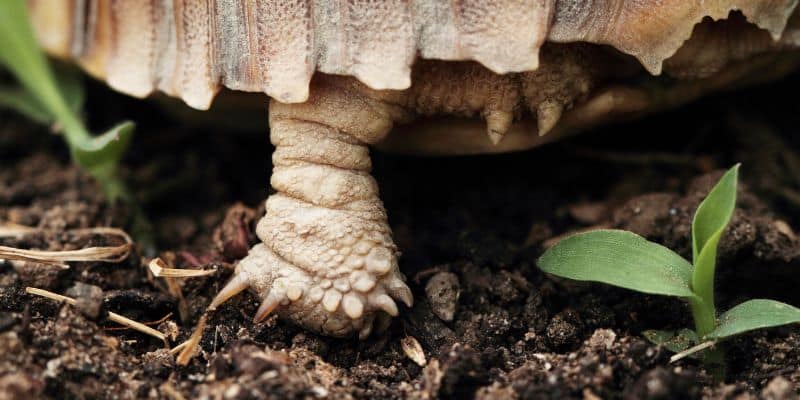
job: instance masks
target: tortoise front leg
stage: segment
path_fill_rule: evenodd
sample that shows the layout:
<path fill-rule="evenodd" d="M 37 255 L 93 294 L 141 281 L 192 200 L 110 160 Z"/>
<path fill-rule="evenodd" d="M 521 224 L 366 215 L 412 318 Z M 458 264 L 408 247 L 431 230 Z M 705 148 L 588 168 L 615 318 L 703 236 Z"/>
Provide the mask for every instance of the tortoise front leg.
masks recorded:
<path fill-rule="evenodd" d="M 266 214 L 257 225 L 257 234 L 261 240 L 239 264 L 234 277 L 212 303 L 213 308 L 248 286 L 263 300 L 254 318 L 257 323 L 273 312 L 310 330 L 336 337 L 350 336 L 356 331 L 361 339 L 369 336 L 374 320 L 388 321 L 387 316 L 398 316 L 397 299 L 411 307 L 413 298 L 398 268 L 397 251 L 375 180 L 370 174 L 371 166 L 368 145 L 381 139 L 390 129 L 394 120 L 403 114 L 403 109 L 369 97 L 352 85 L 335 86 L 318 82 L 312 88 L 312 97 L 303 104 L 283 104 L 273 100 L 269 107 L 271 140 L 275 147 L 271 183 L 276 192 L 266 202 Z"/>

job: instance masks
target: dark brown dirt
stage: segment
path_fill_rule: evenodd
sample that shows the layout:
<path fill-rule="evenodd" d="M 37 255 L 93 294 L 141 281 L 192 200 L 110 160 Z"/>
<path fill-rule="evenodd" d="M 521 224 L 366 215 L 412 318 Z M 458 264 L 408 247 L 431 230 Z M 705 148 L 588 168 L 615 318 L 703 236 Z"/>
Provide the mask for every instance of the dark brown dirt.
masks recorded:
<path fill-rule="evenodd" d="M 800 241 L 791 227 L 800 223 L 800 178 L 797 158 L 800 105 L 775 100 L 795 93 L 800 77 L 770 87 L 714 97 L 685 109 L 631 123 L 603 127 L 578 138 L 541 149 L 512 155 L 430 159 L 377 154 L 374 167 L 402 255 L 401 264 L 417 299 L 414 309 L 405 309 L 386 334 L 363 342 L 320 337 L 273 318 L 255 327 L 250 320 L 258 304 L 251 294 L 232 299 L 211 316 L 201 342 L 202 352 L 186 367 L 179 367 L 161 342 L 107 321 L 108 310 L 148 323 L 170 336 L 172 346 L 186 339 L 201 313 L 255 239 L 252 231 L 268 192 L 270 149 L 266 135 L 192 127 L 167 118 L 153 104 L 125 99 L 93 84 L 88 108 L 94 125 L 102 127 L 125 115 L 141 122 L 133 147 L 126 160 L 126 176 L 153 221 L 156 249 L 140 249 L 122 264 L 74 263 L 67 272 L 40 265 L 0 263 L 0 399 L 37 398 L 361 398 L 698 398 L 797 398 L 800 381 L 800 328 L 795 326 L 747 334 L 728 343 L 726 382 L 718 383 L 691 358 L 669 365 L 669 352 L 642 339 L 642 330 L 689 327 L 689 311 L 679 300 L 644 295 L 597 284 L 575 283 L 545 276 L 535 268 L 535 258 L 560 235 L 597 225 L 630 229 L 688 256 L 691 215 L 722 169 L 742 160 L 743 182 L 735 218 L 720 247 L 718 298 L 720 310 L 757 295 L 800 305 Z M 55 250 L 114 244 L 111 238 L 71 234 L 68 229 L 101 226 L 126 227 L 126 208 L 106 205 L 95 184 L 71 166 L 61 140 L 9 113 L 0 115 L 0 220 L 41 228 L 41 232 L 19 238 L 0 238 L 1 245 Z M 181 298 L 147 273 L 146 261 L 156 254 L 179 268 L 219 268 L 213 276 L 182 281 Z M 25 294 L 24 286 L 88 294 L 82 307 L 71 307 Z M 429 363 L 423 369 L 405 355 L 399 341 L 409 334 L 421 344 Z"/>

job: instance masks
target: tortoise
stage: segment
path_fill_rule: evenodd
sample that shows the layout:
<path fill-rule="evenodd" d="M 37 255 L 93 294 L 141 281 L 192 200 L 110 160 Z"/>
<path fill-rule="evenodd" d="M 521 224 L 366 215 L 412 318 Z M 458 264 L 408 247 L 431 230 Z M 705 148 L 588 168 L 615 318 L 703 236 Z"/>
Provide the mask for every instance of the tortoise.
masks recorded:
<path fill-rule="evenodd" d="M 249 287 L 261 300 L 254 321 L 274 313 L 312 331 L 336 337 L 365 336 L 382 329 L 399 313 L 398 301 L 411 308 L 413 295 L 398 267 L 398 254 L 371 169 L 369 147 L 430 155 L 492 153 L 525 150 L 616 118 L 628 118 L 680 105 L 712 91 L 778 78 L 792 71 L 799 64 L 800 26 L 795 0 L 466 0 L 460 1 L 404 0 L 214 0 L 27 0 L 37 37 L 49 54 L 74 61 L 118 91 L 141 98 L 157 91 L 182 99 L 190 107 L 207 110 L 221 88 L 267 94 L 271 143 L 275 146 L 271 184 L 276 192 L 266 200 L 266 214 L 256 226 L 260 242 L 238 263 L 234 275 L 209 306 L 211 310 Z"/>

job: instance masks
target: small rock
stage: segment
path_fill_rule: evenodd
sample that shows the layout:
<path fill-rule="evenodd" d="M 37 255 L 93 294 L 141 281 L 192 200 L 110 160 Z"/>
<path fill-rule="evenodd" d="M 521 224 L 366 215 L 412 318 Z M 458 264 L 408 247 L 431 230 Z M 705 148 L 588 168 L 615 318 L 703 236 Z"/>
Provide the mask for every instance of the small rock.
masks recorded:
<path fill-rule="evenodd" d="M 425 288 L 426 295 L 431 305 L 433 313 L 443 321 L 452 321 L 454 317 L 458 300 L 460 295 L 460 286 L 458 276 L 449 272 L 439 272 L 432 276 L 428 281 Z"/>
<path fill-rule="evenodd" d="M 763 389 L 761 393 L 762 398 L 769 400 L 787 399 L 794 398 L 798 398 L 794 385 L 787 379 L 781 376 L 778 376 L 769 381 L 769 382 Z"/>
<path fill-rule="evenodd" d="M 589 345 L 593 348 L 597 349 L 600 348 L 611 349 L 616 338 L 616 335 L 614 331 L 609 329 L 596 329 L 592 335 L 589 340 Z"/>
<path fill-rule="evenodd" d="M 87 284 L 80 282 L 76 282 L 74 286 L 67 290 L 67 295 L 75 298 L 76 302 L 75 306 L 79 312 L 88 318 L 94 320 L 99 319 L 103 306 L 103 292 L 101 288 L 97 286 Z"/>
<path fill-rule="evenodd" d="M 401 347 L 405 354 L 413 361 L 421 367 L 425 366 L 427 362 L 425 354 L 419 342 L 412 336 L 407 336 L 401 339 Z"/>
<path fill-rule="evenodd" d="M 157 377 L 164 377 L 168 376 L 175 366 L 174 358 L 170 353 L 168 349 L 160 349 L 143 354 L 142 361 L 143 370 L 147 373 Z"/>

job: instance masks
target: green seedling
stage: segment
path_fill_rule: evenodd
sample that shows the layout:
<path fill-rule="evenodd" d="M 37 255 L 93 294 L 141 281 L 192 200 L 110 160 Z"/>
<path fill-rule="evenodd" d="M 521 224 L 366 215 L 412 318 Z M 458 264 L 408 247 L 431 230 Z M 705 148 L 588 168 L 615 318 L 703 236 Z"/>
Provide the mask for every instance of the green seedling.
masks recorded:
<path fill-rule="evenodd" d="M 82 87 L 74 74 L 62 73 L 57 80 L 35 39 L 23 0 L 2 0 L 0 4 L 0 61 L 17 79 L 23 88 L 0 88 L 0 104 L 14 109 L 30 117 L 35 121 L 54 124 L 62 131 L 70 149 L 73 160 L 98 180 L 110 201 L 128 197 L 128 193 L 117 174 L 117 166 L 130 140 L 134 127 L 131 122 L 123 122 L 99 136 L 91 135 L 77 114 L 83 99 Z"/>
<path fill-rule="evenodd" d="M 11 108 L 40 123 L 53 125 L 62 133 L 69 147 L 73 161 L 96 179 L 103 189 L 109 202 L 120 199 L 130 204 L 133 210 L 133 233 L 144 247 L 150 248 L 150 225 L 142 212 L 135 203 L 131 194 L 118 174 L 118 165 L 129 143 L 134 130 L 134 124 L 128 121 L 122 122 L 104 133 L 96 136 L 91 134 L 78 116 L 85 97 L 79 74 L 75 70 L 60 68 L 54 73 L 35 39 L 29 20 L 24 0 L 0 0 L 0 65 L 9 70 L 22 87 L 0 87 L 0 106 Z"/>
<path fill-rule="evenodd" d="M 692 227 L 693 264 L 671 250 L 628 231 L 614 230 L 596 230 L 567 237 L 545 252 L 538 261 L 539 268 L 546 272 L 560 277 L 583 281 L 595 281 L 650 294 L 681 297 L 688 302 L 694 319 L 694 330 L 684 329 L 677 332 L 647 331 L 645 337 L 675 352 L 681 352 L 691 347 L 703 349 L 742 333 L 754 330 L 800 322 L 800 309 L 780 302 L 764 299 L 752 299 L 736 306 L 718 316 L 714 300 L 714 282 L 718 244 L 732 216 L 735 207 L 739 164 L 726 172 L 699 206 L 695 214 Z M 708 364 L 721 364 L 723 360 L 721 349 L 717 347 L 695 354 Z"/>

